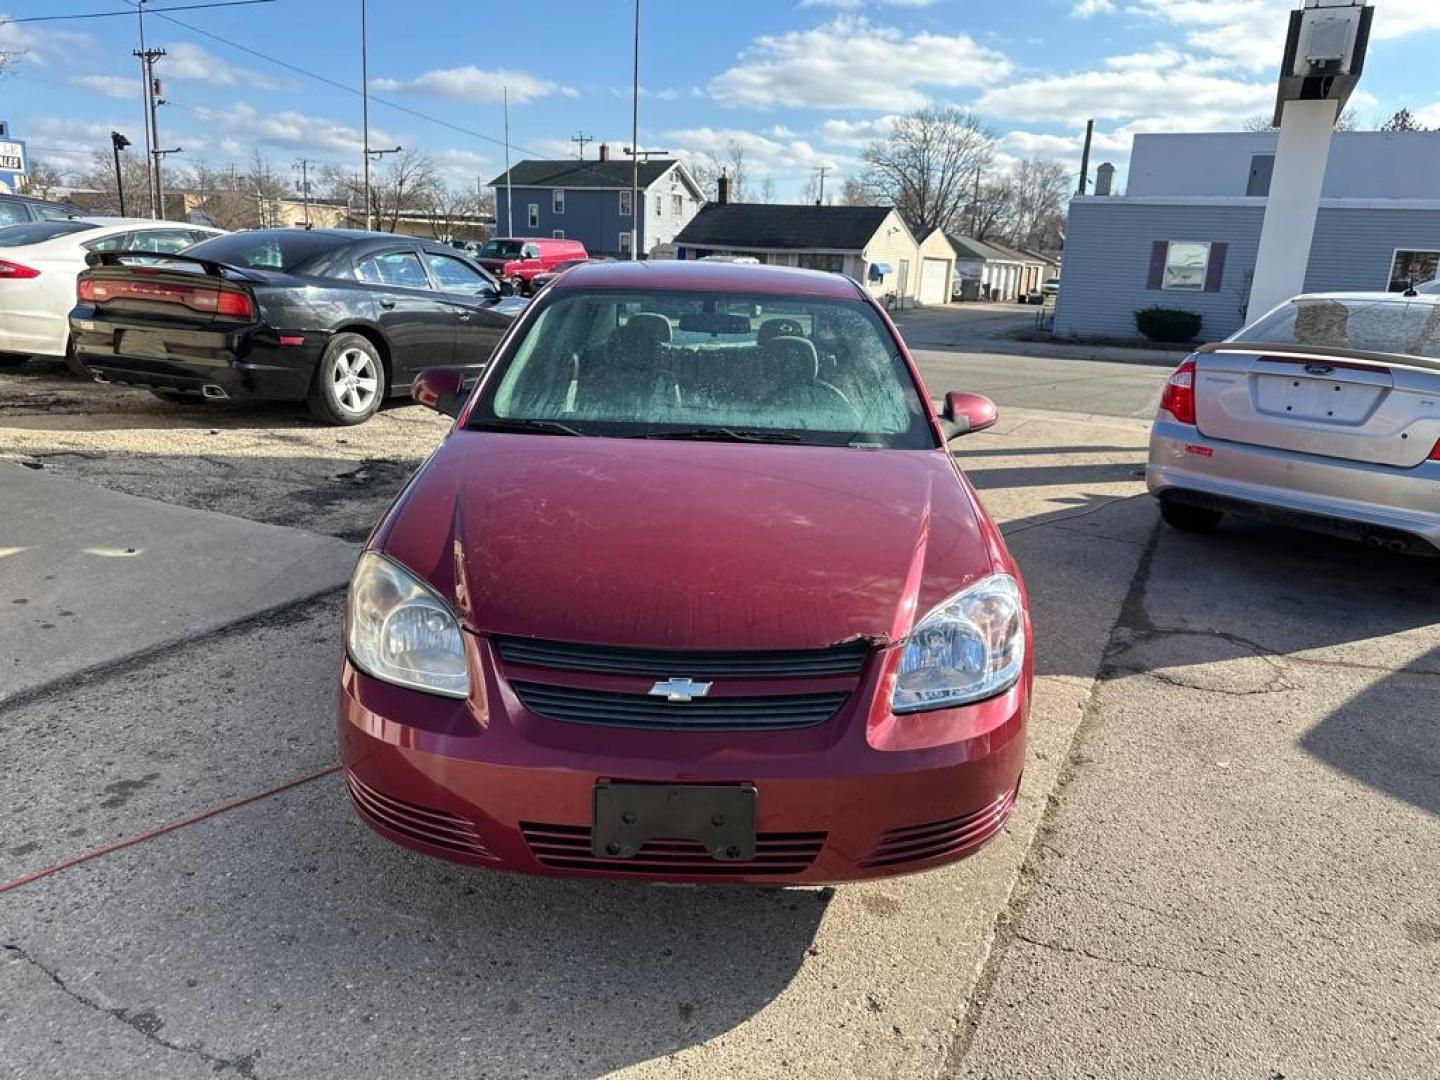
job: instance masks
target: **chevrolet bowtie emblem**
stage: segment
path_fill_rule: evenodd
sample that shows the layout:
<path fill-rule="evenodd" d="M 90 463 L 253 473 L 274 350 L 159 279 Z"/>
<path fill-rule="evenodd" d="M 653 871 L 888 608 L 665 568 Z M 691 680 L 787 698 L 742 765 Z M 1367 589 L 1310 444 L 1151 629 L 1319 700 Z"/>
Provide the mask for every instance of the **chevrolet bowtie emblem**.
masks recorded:
<path fill-rule="evenodd" d="M 663 697 L 670 702 L 688 702 L 695 698 L 706 696 L 713 684 L 709 682 L 696 682 L 688 678 L 671 678 L 656 682 L 648 692 L 649 696 Z"/>

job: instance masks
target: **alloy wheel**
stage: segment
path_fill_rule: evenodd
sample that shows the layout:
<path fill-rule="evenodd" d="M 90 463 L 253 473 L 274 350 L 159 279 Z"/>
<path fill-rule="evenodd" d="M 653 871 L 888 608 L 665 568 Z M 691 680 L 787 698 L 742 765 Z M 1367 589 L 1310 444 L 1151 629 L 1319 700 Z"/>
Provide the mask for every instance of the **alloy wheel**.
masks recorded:
<path fill-rule="evenodd" d="M 337 358 L 332 373 L 335 399 L 343 408 L 353 413 L 360 413 L 369 408 L 377 393 L 379 381 L 374 359 L 365 352 L 357 348 L 351 348 L 343 351 Z"/>

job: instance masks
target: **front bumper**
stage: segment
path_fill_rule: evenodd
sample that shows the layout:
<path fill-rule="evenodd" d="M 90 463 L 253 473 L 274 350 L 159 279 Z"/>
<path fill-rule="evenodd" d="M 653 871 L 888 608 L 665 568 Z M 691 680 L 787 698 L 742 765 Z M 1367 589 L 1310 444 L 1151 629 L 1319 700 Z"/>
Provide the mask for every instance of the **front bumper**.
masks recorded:
<path fill-rule="evenodd" d="M 300 346 L 279 345 L 279 332 L 264 326 L 232 326 L 224 324 L 164 323 L 156 319 L 141 323 L 119 318 L 96 318 L 93 308 L 82 306 L 71 313 L 70 326 L 77 357 L 99 381 L 243 400 L 304 400 L 330 335 L 317 331 L 295 332 L 305 340 Z M 125 349 L 125 335 L 133 331 L 161 337 L 164 344 L 164 355 L 138 355 Z"/>
<path fill-rule="evenodd" d="M 1440 547 L 1440 462 L 1428 461 L 1411 469 L 1342 460 L 1205 438 L 1195 427 L 1161 417 L 1153 424 L 1146 475 L 1148 490 L 1157 497 L 1360 540 L 1373 539 L 1384 545 L 1435 554 Z"/>
<path fill-rule="evenodd" d="M 879 750 L 873 747 L 880 662 L 874 656 L 849 702 L 834 718 L 817 727 L 769 732 L 656 732 L 553 721 L 528 712 L 510 689 L 487 642 L 477 638 L 471 672 L 481 689 L 468 701 L 449 700 L 381 683 L 344 663 L 338 698 L 338 736 L 350 793 L 361 820 L 387 838 L 428 854 L 482 866 L 534 874 L 688 882 L 825 883 L 887 876 L 940 866 L 970 854 L 999 832 L 1011 812 L 1022 771 L 1030 676 L 997 698 L 948 713 L 962 739 L 914 749 Z M 654 840 L 629 859 L 595 857 L 590 848 L 595 786 L 600 782 L 749 785 L 757 789 L 755 857 L 739 863 L 715 860 L 697 842 Z"/>

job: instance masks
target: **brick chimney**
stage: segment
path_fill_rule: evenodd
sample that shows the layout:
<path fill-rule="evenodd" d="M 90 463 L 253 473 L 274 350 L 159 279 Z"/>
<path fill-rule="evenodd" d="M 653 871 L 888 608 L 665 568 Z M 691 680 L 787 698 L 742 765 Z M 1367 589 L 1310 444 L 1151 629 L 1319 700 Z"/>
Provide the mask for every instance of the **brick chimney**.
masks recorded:
<path fill-rule="evenodd" d="M 717 202 L 722 205 L 729 203 L 730 181 L 727 174 L 723 170 L 717 182 Z"/>
<path fill-rule="evenodd" d="M 1099 166 L 1097 170 L 1094 194 L 1098 196 L 1111 196 L 1116 168 L 1108 162 Z"/>
<path fill-rule="evenodd" d="M 601 143 L 599 147 L 599 161 L 606 162 L 610 160 L 610 151 L 608 145 L 608 144 Z"/>

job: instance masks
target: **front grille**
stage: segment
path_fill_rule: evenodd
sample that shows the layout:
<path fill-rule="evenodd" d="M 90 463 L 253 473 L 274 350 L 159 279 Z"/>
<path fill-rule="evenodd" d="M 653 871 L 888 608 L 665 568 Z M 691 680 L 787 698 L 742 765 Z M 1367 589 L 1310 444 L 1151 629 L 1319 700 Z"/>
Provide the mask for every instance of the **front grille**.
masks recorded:
<path fill-rule="evenodd" d="M 468 856 L 490 859 L 496 858 L 484 845 L 474 825 L 464 818 L 447 812 L 425 807 L 382 794 L 364 783 L 354 773 L 346 770 L 346 781 L 350 796 L 359 813 L 366 821 L 418 842 Z"/>
<path fill-rule="evenodd" d="M 755 858 L 745 861 L 722 861 L 714 859 L 702 844 L 691 840 L 658 839 L 647 842 L 632 859 L 598 858 L 591 853 L 591 831 L 589 827 L 547 823 L 520 822 L 522 834 L 532 854 L 542 865 L 556 869 L 601 871 L 614 873 L 698 875 L 794 875 L 808 870 L 824 845 L 827 833 L 757 833 Z"/>
<path fill-rule="evenodd" d="M 830 693 L 720 698 L 700 698 L 687 702 L 671 702 L 647 695 L 604 692 L 583 688 L 516 682 L 511 684 L 523 705 L 531 712 L 554 720 L 605 726 L 684 731 L 721 730 L 770 731 L 806 727 L 825 722 L 838 712 L 848 695 L 842 692 Z"/>
<path fill-rule="evenodd" d="M 977 812 L 945 820 L 894 829 L 886 833 L 868 857 L 860 864 L 864 867 L 883 867 L 965 853 L 978 847 L 998 832 L 1008 818 L 1019 787 L 1012 789 L 988 806 Z"/>
<path fill-rule="evenodd" d="M 802 677 L 857 674 L 861 670 L 871 649 L 864 640 L 818 649 L 769 651 L 706 651 L 649 649 L 578 644 L 514 637 L 496 637 L 495 644 L 502 659 L 509 663 L 546 668 L 609 674 L 627 674 L 660 679 L 673 676 L 697 678 Z"/>

